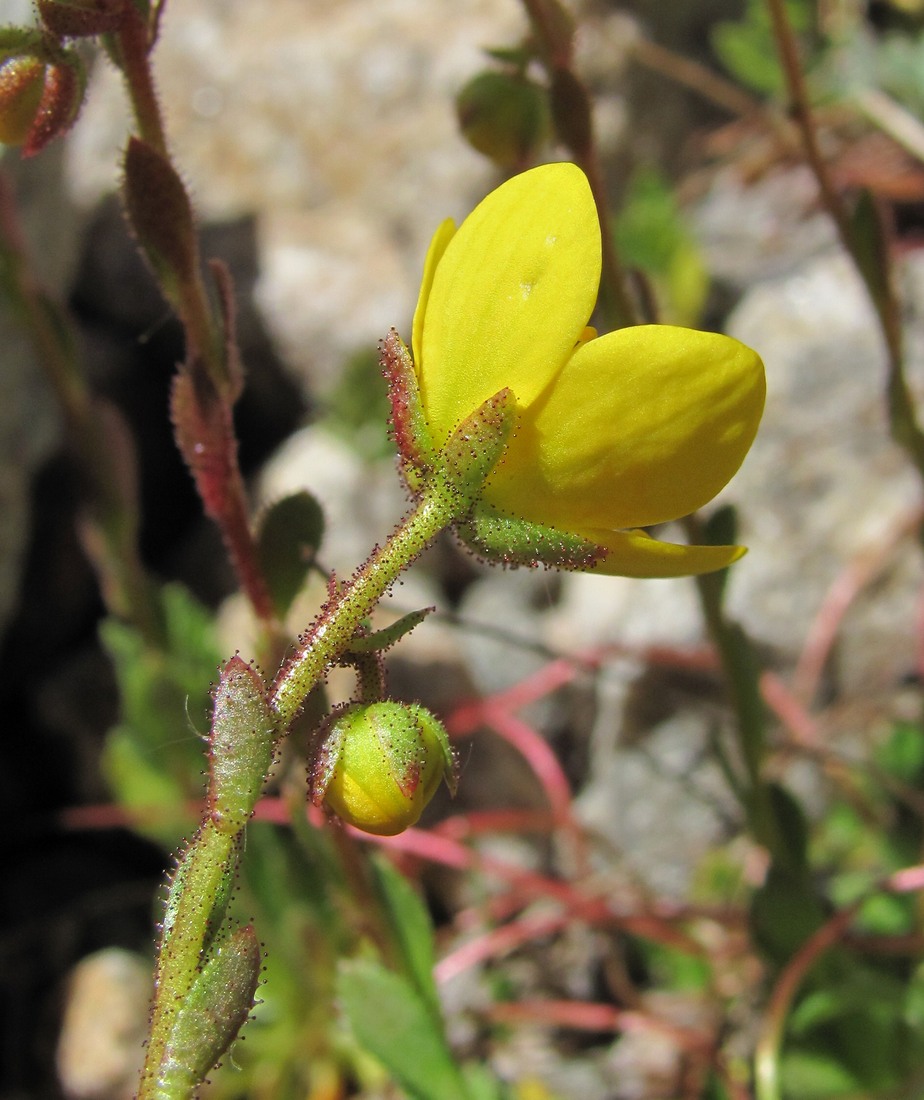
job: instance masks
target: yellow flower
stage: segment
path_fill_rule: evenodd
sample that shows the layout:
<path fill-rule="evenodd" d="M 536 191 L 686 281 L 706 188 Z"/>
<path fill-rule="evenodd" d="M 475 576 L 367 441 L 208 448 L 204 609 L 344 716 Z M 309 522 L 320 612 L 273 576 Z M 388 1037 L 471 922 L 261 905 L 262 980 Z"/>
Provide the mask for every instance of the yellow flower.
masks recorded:
<path fill-rule="evenodd" d="M 542 530 L 593 549 L 584 561 L 577 555 L 575 565 L 628 576 L 664 576 L 700 573 L 724 567 L 744 553 L 743 547 L 683 546 L 656 541 L 637 529 L 685 516 L 712 499 L 737 470 L 753 440 L 763 408 L 765 389 L 763 365 L 755 352 L 729 337 L 669 326 L 649 325 L 625 328 L 599 337 L 587 325 L 597 297 L 601 265 L 600 224 L 586 177 L 575 165 L 549 164 L 516 176 L 489 195 L 457 229 L 449 220 L 437 230 L 429 251 L 413 326 L 413 362 L 430 452 L 442 449 L 457 426 L 505 386 L 514 393 L 517 409 L 513 435 L 486 483 L 472 523 L 492 524 L 507 537 L 525 520 L 532 542 Z M 539 546 L 532 560 L 547 560 Z M 565 553 L 554 564 L 569 564 Z"/>

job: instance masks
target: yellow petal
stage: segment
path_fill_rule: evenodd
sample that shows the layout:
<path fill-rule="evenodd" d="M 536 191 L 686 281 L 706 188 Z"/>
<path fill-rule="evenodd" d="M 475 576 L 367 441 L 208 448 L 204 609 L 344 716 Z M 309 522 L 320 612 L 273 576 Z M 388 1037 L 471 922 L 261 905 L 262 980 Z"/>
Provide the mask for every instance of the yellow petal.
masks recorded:
<path fill-rule="evenodd" d="M 740 546 L 683 545 L 668 543 L 652 538 L 642 531 L 617 531 L 583 530 L 580 535 L 607 548 L 608 554 L 591 570 L 602 574 L 644 578 L 691 576 L 715 571 L 726 567 L 744 555 L 747 549 Z"/>
<path fill-rule="evenodd" d="M 592 528 L 610 530 L 647 526 L 689 514 L 710 500 L 734 475 L 754 439 L 766 395 L 763 365 L 754 351 L 729 337 L 669 326 L 639 326 L 616 331 L 580 346 L 543 399 L 521 413 L 520 426 L 486 491 L 485 500 L 506 512 L 567 530 Z"/>
<path fill-rule="evenodd" d="M 414 350 L 423 404 L 435 446 L 440 447 L 457 424 L 501 388 L 510 387 L 522 406 L 534 401 L 561 369 L 582 333 L 596 300 L 600 271 L 600 230 L 587 178 L 573 164 L 559 163 L 540 167 L 514 177 L 483 200 L 444 248 L 415 321 Z"/>
<path fill-rule="evenodd" d="M 413 319 L 412 340 L 412 351 L 415 364 L 420 364 L 422 334 L 425 314 L 436 268 L 456 230 L 455 222 L 451 219 L 446 219 L 440 225 L 432 237 L 425 260 L 419 295 Z"/>

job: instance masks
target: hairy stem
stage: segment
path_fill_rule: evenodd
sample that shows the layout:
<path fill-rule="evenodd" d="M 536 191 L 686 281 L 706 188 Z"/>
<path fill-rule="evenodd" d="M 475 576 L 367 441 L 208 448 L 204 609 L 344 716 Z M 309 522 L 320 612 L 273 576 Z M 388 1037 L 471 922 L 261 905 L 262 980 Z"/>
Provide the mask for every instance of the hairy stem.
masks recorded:
<path fill-rule="evenodd" d="M 415 507 L 384 545 L 378 547 L 347 583 L 332 596 L 308 631 L 300 649 L 278 674 L 269 701 L 278 716 L 280 729 L 286 729 L 294 719 L 308 694 L 320 680 L 328 668 L 347 647 L 354 633 L 405 567 L 417 557 L 442 529 L 457 519 L 458 497 L 446 478 L 438 473 L 434 475 Z"/>

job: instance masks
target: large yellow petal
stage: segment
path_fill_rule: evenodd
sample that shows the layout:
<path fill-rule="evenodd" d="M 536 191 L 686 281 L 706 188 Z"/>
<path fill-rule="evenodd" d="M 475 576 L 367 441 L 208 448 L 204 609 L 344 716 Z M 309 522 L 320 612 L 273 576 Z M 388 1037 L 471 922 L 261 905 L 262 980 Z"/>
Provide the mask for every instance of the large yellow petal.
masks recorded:
<path fill-rule="evenodd" d="M 617 531 L 583 530 L 580 535 L 608 549 L 608 554 L 591 570 L 598 573 L 639 578 L 656 578 L 689 576 L 712 572 L 727 567 L 746 553 L 746 548 L 739 546 L 686 545 L 669 543 L 652 538 L 642 531 Z"/>
<path fill-rule="evenodd" d="M 439 257 L 422 313 L 415 320 L 414 350 L 423 403 L 435 446 L 440 447 L 457 424 L 501 388 L 512 388 L 521 406 L 534 401 L 560 370 L 580 337 L 595 303 L 600 276 L 600 231 L 592 196 L 585 175 L 571 163 L 543 165 L 513 178 L 491 193 L 463 223 Z"/>
<path fill-rule="evenodd" d="M 639 326 L 616 331 L 580 346 L 542 399 L 521 413 L 519 429 L 486 490 L 486 501 L 507 512 L 567 530 L 591 528 L 613 530 L 652 525 L 688 514 L 709 501 L 734 475 L 753 441 L 763 408 L 765 393 L 763 363 L 754 351 L 729 337 L 669 326 Z"/>
<path fill-rule="evenodd" d="M 412 351 L 415 364 L 419 365 L 421 356 L 421 348 L 424 319 L 435 272 L 449 243 L 457 230 L 453 219 L 445 219 L 437 229 L 431 240 L 425 260 L 420 290 L 413 320 L 412 341 Z"/>

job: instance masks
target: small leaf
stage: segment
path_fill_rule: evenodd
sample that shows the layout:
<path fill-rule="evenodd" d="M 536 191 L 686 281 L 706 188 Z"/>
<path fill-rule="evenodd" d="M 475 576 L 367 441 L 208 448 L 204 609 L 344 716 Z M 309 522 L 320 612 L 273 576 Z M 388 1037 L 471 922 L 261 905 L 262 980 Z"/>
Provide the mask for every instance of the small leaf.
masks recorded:
<path fill-rule="evenodd" d="M 456 114 L 462 133 L 471 146 L 503 168 L 510 169 L 522 168 L 534 160 L 549 136 L 551 127 L 547 91 L 530 80 L 524 74 L 488 70 L 479 74 L 463 87 L 456 100 Z"/>
<path fill-rule="evenodd" d="M 424 998 L 403 978 L 388 971 L 372 960 L 358 959 L 341 963 L 337 985 L 338 995 L 358 1042 L 382 1063 L 402 1088 L 415 1100 L 469 1100 L 465 1082 L 449 1048 L 443 1033 Z"/>
<path fill-rule="evenodd" d="M 418 893 L 402 874 L 387 860 L 381 857 L 373 859 L 372 866 L 375 886 L 386 914 L 392 934 L 399 949 L 404 969 L 408 977 L 430 1007 L 436 1019 L 440 1019 L 439 1001 L 433 974 L 435 961 L 432 925 L 429 914 Z"/>
<path fill-rule="evenodd" d="M 801 1100 L 840 1100 L 845 1097 L 861 1095 L 860 1083 L 853 1074 L 849 1072 L 835 1053 L 822 1053 L 805 1050 L 787 1052 L 782 1059 L 782 1077 L 786 1097 L 797 1097 Z"/>
<path fill-rule="evenodd" d="M 301 589 L 321 543 L 324 530 L 324 516 L 320 505 L 314 496 L 305 490 L 281 499 L 271 506 L 264 515 L 258 538 L 258 552 L 261 565 L 277 614 L 283 618 Z"/>
<path fill-rule="evenodd" d="M 852 214 L 851 227 L 854 249 L 854 255 L 870 293 L 880 308 L 889 301 L 893 294 L 891 279 L 892 266 L 887 224 L 881 208 L 868 188 L 864 188 L 860 193 Z"/>
<path fill-rule="evenodd" d="M 821 902 L 804 875 L 797 875 L 773 863 L 760 888 L 754 894 L 751 905 L 750 922 L 754 939 L 769 958 L 782 966 L 823 922 L 825 914 Z"/>
<path fill-rule="evenodd" d="M 228 1048 L 245 1022 L 253 1006 L 261 965 L 261 949 L 253 928 L 247 926 L 233 933 L 211 952 L 208 960 L 179 1009 L 166 1046 L 157 1096 L 184 1096 L 201 1084 L 206 1075 Z"/>
<path fill-rule="evenodd" d="M 129 141 L 124 162 L 124 192 L 126 209 L 132 229 L 144 254 L 160 280 L 164 292 L 174 305 L 180 303 L 181 287 L 198 275 L 198 248 L 192 211 L 185 187 L 168 159 L 149 144 L 134 136 Z"/>
<path fill-rule="evenodd" d="M 390 648 L 420 624 L 436 608 L 428 607 L 407 614 L 389 626 L 367 635 L 356 636 L 350 643 L 347 655 L 363 655 L 373 653 L 377 653 Z"/>
<path fill-rule="evenodd" d="M 173 849 L 192 825 L 186 803 L 202 798 L 203 732 L 207 727 L 207 713 L 203 705 L 221 658 L 214 637 L 214 622 L 210 613 L 179 585 L 168 585 L 158 593 L 165 630 L 164 646 L 152 647 L 137 629 L 115 619 L 106 619 L 100 626 L 100 639 L 113 664 L 119 689 L 121 715 L 119 724 L 108 734 L 103 761 L 106 777 L 121 804 L 138 811 L 137 827 Z"/>
<path fill-rule="evenodd" d="M 216 692 L 210 739 L 210 779 L 208 801 L 212 821 L 219 832 L 238 833 L 250 818 L 272 762 L 276 729 L 275 716 L 266 699 L 261 681 L 256 672 L 239 657 L 235 656 L 222 667 L 220 681 Z"/>

